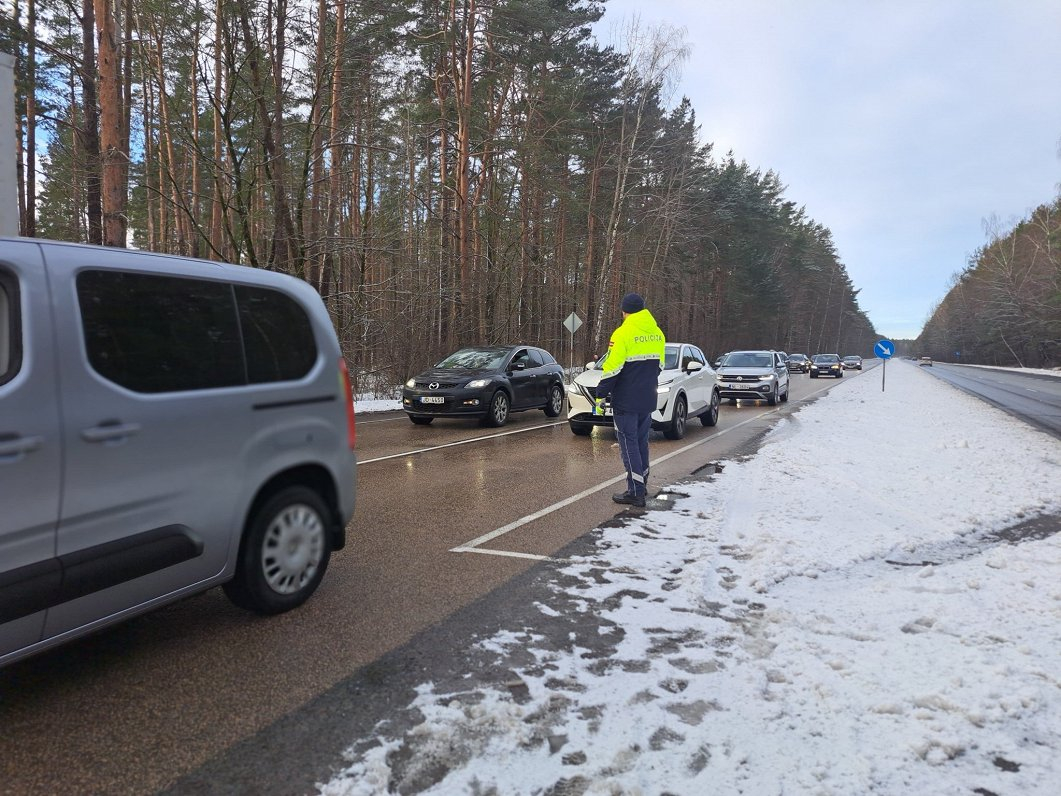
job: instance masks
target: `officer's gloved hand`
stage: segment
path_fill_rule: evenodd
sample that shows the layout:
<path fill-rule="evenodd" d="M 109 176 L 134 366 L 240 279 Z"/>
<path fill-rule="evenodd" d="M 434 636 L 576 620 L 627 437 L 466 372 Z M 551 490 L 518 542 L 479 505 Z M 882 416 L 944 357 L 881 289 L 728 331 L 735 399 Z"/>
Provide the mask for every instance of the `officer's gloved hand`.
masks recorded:
<path fill-rule="evenodd" d="M 597 398 L 594 404 L 593 415 L 604 415 L 605 411 L 604 407 L 605 399 L 601 398 Z"/>

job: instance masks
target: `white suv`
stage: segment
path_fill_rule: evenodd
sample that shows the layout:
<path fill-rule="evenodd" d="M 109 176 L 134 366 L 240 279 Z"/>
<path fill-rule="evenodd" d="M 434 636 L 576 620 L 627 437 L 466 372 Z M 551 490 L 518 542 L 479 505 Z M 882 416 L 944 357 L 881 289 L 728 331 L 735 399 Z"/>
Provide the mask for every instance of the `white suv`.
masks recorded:
<path fill-rule="evenodd" d="M 785 355 L 781 352 L 766 350 L 732 351 L 725 356 L 718 369 L 717 378 L 721 397 L 728 399 L 733 403 L 740 399 L 749 400 L 764 400 L 771 406 L 789 399 L 790 379 Z"/>
<path fill-rule="evenodd" d="M 664 365 L 658 378 L 657 397 L 657 408 L 652 414 L 652 428 L 663 432 L 668 439 L 679 439 L 684 436 L 688 420 L 697 416 L 705 427 L 717 424 L 720 402 L 720 397 L 714 371 L 707 363 L 706 357 L 697 346 L 686 343 L 666 343 Z M 593 414 L 597 386 L 603 374 L 601 367 L 603 359 L 587 364 L 587 369 L 577 376 L 568 387 L 569 408 L 568 417 L 570 427 L 573 433 L 580 436 L 589 436 L 594 426 L 613 426 L 613 419 L 610 405 L 605 405 L 603 414 Z"/>

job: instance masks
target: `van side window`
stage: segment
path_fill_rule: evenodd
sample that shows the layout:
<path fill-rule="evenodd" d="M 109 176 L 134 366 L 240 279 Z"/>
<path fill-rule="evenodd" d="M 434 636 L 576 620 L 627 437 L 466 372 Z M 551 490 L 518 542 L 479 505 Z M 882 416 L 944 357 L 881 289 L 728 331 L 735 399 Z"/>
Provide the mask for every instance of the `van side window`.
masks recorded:
<path fill-rule="evenodd" d="M 299 379 L 307 374 L 317 359 L 316 343 L 308 316 L 300 305 L 287 295 L 277 290 L 237 285 L 235 291 L 247 363 L 248 380 L 251 384 Z"/>
<path fill-rule="evenodd" d="M 245 384 L 247 380 L 232 285 L 195 279 L 104 270 L 90 270 L 77 275 L 77 288 L 88 360 L 94 370 L 108 380 L 135 392 L 152 393 L 218 388 Z"/>
<path fill-rule="evenodd" d="M 20 371 L 22 350 L 21 335 L 21 324 L 19 308 L 19 295 L 16 278 L 7 271 L 0 270 L 0 386 L 11 380 Z"/>

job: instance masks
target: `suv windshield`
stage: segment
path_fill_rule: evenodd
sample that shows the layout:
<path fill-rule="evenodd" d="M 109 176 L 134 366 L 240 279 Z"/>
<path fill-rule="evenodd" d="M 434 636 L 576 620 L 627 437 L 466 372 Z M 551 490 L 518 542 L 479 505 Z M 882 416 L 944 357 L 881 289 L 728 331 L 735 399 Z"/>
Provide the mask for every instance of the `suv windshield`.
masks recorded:
<path fill-rule="evenodd" d="M 438 363 L 436 367 L 444 369 L 496 369 L 500 368 L 509 352 L 507 348 L 486 347 L 482 348 L 466 348 L 455 352 Z"/>
<path fill-rule="evenodd" d="M 728 367 L 745 367 L 768 368 L 772 367 L 772 358 L 771 354 L 764 352 L 735 352 L 727 356 L 722 365 Z"/>

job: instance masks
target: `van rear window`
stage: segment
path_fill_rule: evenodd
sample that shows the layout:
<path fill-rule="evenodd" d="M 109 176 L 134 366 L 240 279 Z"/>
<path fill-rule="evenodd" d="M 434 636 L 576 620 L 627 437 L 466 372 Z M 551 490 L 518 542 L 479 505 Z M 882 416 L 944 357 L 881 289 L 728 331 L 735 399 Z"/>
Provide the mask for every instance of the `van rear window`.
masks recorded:
<path fill-rule="evenodd" d="M 80 272 L 76 280 L 88 359 L 94 370 L 106 379 L 136 392 L 153 393 L 217 388 L 246 384 L 246 375 L 232 287 L 228 284 L 187 278 L 100 270 Z"/>
<path fill-rule="evenodd" d="M 316 345 L 309 319 L 301 306 L 290 297 L 276 290 L 237 285 L 235 290 L 246 358 L 248 379 L 252 384 L 299 379 L 307 374 L 317 359 Z"/>
<path fill-rule="evenodd" d="M 78 274 L 77 284 L 87 355 L 92 368 L 103 377 L 132 391 L 147 393 L 186 391 L 293 380 L 305 377 L 317 359 L 317 349 L 310 321 L 302 306 L 284 293 L 271 289 L 188 278 L 95 269 Z"/>

